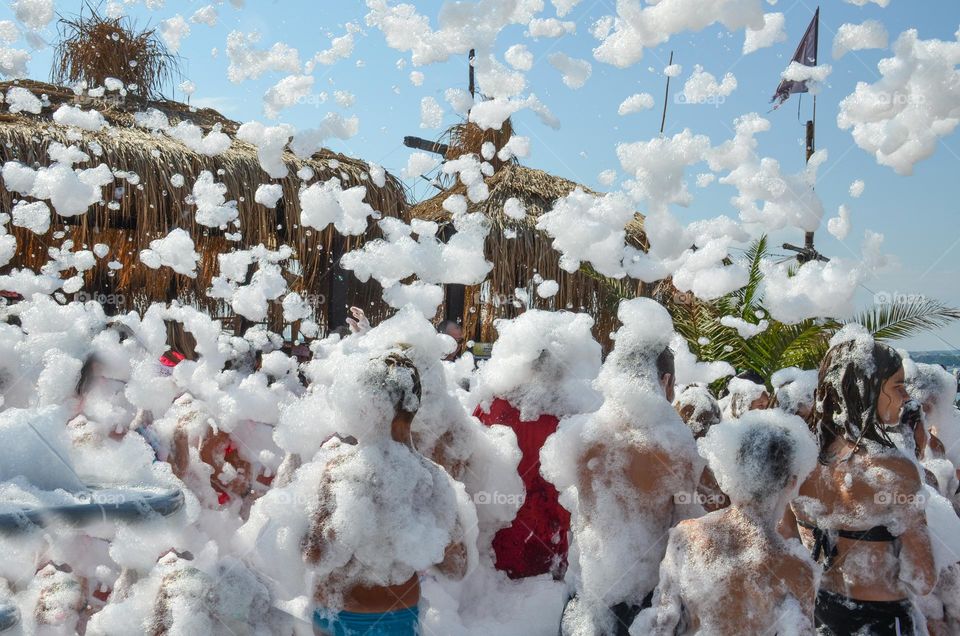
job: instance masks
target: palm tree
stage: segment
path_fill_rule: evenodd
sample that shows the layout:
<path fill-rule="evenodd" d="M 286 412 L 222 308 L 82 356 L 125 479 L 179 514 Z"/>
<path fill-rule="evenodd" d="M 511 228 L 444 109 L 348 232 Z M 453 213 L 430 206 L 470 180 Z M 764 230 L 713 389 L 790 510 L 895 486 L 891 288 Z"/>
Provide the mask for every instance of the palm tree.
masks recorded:
<path fill-rule="evenodd" d="M 751 244 L 746 254 L 749 277 L 747 285 L 714 301 L 703 301 L 688 294 L 662 293 L 658 300 L 667 306 L 673 317 L 676 329 L 687 341 L 690 349 L 701 361 L 726 361 L 739 372 L 754 371 L 769 381 L 772 374 L 782 368 L 793 366 L 803 369 L 816 369 L 828 349 L 830 338 L 846 324 L 857 323 L 867 328 L 880 341 L 890 341 L 910 337 L 929 330 L 940 328 L 960 318 L 960 310 L 947 306 L 936 300 L 918 297 L 872 307 L 848 320 L 826 319 L 809 319 L 793 324 L 782 323 L 771 318 L 763 303 L 761 263 L 768 257 L 768 241 L 765 235 Z M 733 316 L 753 325 L 766 321 L 767 329 L 749 338 L 741 337 L 736 329 L 720 324 L 724 316 Z M 611 284 L 610 288 L 614 293 L 621 288 Z"/>
<path fill-rule="evenodd" d="M 919 297 L 871 307 L 848 320 L 826 319 L 809 319 L 793 324 L 786 324 L 772 319 L 764 307 L 760 285 L 762 281 L 761 264 L 768 255 L 767 238 L 763 236 L 753 243 L 747 251 L 749 282 L 744 287 L 713 302 L 707 302 L 694 299 L 688 303 L 671 303 L 670 309 L 678 332 L 686 338 L 692 351 L 705 361 L 720 360 L 728 362 L 739 371 L 754 371 L 769 381 L 770 376 L 779 369 L 791 366 L 807 369 L 817 368 L 828 348 L 830 338 L 846 324 L 855 323 L 862 325 L 880 341 L 889 341 L 913 336 L 925 331 L 940 328 L 960 318 L 960 310 L 946 306 L 937 300 Z M 756 326 L 764 319 L 769 323 L 764 331 L 750 338 L 742 338 L 735 329 L 719 324 L 722 316 L 734 316 Z"/>

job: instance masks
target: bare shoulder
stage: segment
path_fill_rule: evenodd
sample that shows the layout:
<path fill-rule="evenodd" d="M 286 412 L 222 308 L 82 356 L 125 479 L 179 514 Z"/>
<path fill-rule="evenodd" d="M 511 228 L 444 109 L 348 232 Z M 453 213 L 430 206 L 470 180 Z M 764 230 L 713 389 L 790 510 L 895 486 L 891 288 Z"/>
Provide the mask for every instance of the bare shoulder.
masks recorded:
<path fill-rule="evenodd" d="M 901 453 L 895 453 L 891 452 L 878 455 L 866 455 L 862 460 L 865 466 L 869 468 L 877 468 L 887 471 L 900 481 L 903 486 L 918 490 L 922 484 L 920 472 L 914 461 Z"/>
<path fill-rule="evenodd" d="M 702 523 L 700 519 L 686 519 L 678 522 L 671 531 L 671 537 L 676 535 L 680 538 L 684 539 L 689 535 L 697 533 Z"/>
<path fill-rule="evenodd" d="M 648 446 L 634 447 L 633 452 L 635 460 L 654 472 L 668 474 L 684 482 L 692 480 L 695 462 L 693 455 L 667 448 L 658 444 Z"/>

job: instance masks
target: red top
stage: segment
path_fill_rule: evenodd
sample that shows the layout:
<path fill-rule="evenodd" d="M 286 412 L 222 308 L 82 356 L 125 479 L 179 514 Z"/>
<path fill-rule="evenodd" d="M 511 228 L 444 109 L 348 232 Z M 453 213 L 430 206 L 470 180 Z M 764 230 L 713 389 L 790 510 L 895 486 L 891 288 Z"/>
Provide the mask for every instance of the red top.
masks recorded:
<path fill-rule="evenodd" d="M 540 475 L 540 450 L 548 437 L 556 431 L 559 421 L 552 415 L 543 415 L 535 421 L 522 421 L 518 410 L 508 402 L 499 398 L 494 400 L 487 414 L 478 407 L 474 414 L 486 426 L 498 424 L 511 428 L 515 433 L 522 456 L 518 466 L 518 471 L 526 490 L 526 497 L 511 525 L 498 531 L 493 540 L 496 568 L 505 572 L 513 579 L 539 575 L 549 572 L 557 579 L 562 578 L 567 566 L 568 536 L 571 514 L 558 502 L 559 494 L 555 487 Z"/>
<path fill-rule="evenodd" d="M 160 357 L 160 361 L 163 366 L 168 367 L 174 367 L 178 364 L 185 359 L 185 356 L 175 351 L 171 351 L 164 354 Z"/>

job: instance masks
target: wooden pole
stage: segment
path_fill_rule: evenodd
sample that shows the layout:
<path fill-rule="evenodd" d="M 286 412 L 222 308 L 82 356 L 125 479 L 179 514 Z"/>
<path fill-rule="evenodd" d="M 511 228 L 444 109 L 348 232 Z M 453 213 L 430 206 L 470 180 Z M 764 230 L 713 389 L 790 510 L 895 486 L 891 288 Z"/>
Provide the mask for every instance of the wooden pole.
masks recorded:
<path fill-rule="evenodd" d="M 471 97 L 475 97 L 475 73 L 474 68 L 475 52 L 474 48 L 469 51 L 469 69 L 468 84 L 469 90 Z"/>
<path fill-rule="evenodd" d="M 814 119 L 806 121 L 806 161 L 808 164 L 815 151 L 815 104 L 814 107 Z M 814 232 L 805 232 L 805 238 L 804 247 L 809 250 L 814 250 Z"/>

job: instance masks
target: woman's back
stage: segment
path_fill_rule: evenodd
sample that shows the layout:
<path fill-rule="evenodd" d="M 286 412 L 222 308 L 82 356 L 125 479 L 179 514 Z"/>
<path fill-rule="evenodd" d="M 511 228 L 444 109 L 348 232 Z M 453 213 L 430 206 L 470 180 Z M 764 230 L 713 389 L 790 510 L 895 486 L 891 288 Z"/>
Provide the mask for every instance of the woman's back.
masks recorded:
<path fill-rule="evenodd" d="M 895 449 L 864 443 L 854 452 L 852 444 L 840 438 L 832 446 L 827 463 L 820 463 L 800 489 L 800 495 L 792 504 L 803 542 L 826 567 L 820 588 L 850 598 L 871 601 L 894 601 L 909 597 L 909 588 L 925 590 L 935 576 L 925 562 L 930 556 L 928 544 L 926 552 L 917 543 L 924 539 L 916 533 L 919 527 L 925 535 L 924 502 L 919 471 L 911 460 Z"/>

